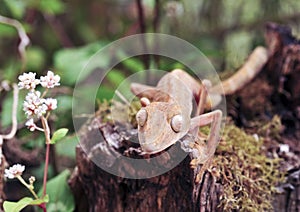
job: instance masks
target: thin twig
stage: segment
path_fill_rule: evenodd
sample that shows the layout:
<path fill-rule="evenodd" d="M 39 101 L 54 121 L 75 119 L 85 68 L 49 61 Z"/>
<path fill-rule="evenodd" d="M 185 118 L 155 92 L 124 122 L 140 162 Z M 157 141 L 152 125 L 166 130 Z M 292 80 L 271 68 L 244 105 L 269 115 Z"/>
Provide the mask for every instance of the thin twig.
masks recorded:
<path fill-rule="evenodd" d="M 13 98 L 12 115 L 12 127 L 10 133 L 9 133 L 6 135 L 0 135 L 4 139 L 9 139 L 13 138 L 16 133 L 17 129 L 17 111 L 18 101 L 19 89 L 17 85 L 15 84 L 13 84 Z"/>
<path fill-rule="evenodd" d="M 8 134 L 4 135 L 0 135 L 0 165 L 2 162 L 2 155 L 3 157 L 2 147 L 4 139 L 8 140 L 9 139 L 13 138 L 16 133 L 17 129 L 17 112 L 18 98 L 19 90 L 17 85 L 15 84 L 13 84 L 13 99 L 12 116 L 12 125 L 11 130 Z"/>
<path fill-rule="evenodd" d="M 141 33 L 145 33 L 146 31 L 146 24 L 144 14 L 144 9 L 142 3 L 142 1 L 140 0 L 136 0 L 136 2 L 138 13 L 138 17 L 140 29 Z"/>
<path fill-rule="evenodd" d="M 160 4 L 159 0 L 155 0 L 154 16 L 153 21 L 153 31 L 156 32 L 157 32 L 158 26 L 159 28 L 160 14 Z"/>
<path fill-rule="evenodd" d="M 144 9 L 141 0 L 136 0 L 136 2 L 138 13 L 138 17 L 140 29 L 140 31 L 142 34 L 146 33 L 146 23 L 144 13 Z M 141 56 L 146 69 L 148 69 L 150 66 L 150 59 L 149 54 L 145 54 Z M 142 47 L 145 53 L 146 51 L 147 53 L 147 46 L 146 41 L 144 35 L 141 36 Z"/>
<path fill-rule="evenodd" d="M 0 23 L 6 24 L 14 27 L 17 31 L 20 38 L 20 42 L 18 48 L 19 53 L 21 57 L 22 63 L 22 70 L 26 69 L 25 68 L 26 62 L 26 47 L 29 45 L 30 41 L 29 37 L 28 37 L 24 28 L 20 22 L 14 19 L 8 18 L 0 15 Z"/>
<path fill-rule="evenodd" d="M 115 92 L 118 97 L 125 103 L 129 106 L 130 106 L 130 104 L 126 98 L 125 98 L 123 94 L 121 94 L 117 89 Z"/>
<path fill-rule="evenodd" d="M 17 85 L 15 84 L 13 84 L 13 97 L 12 116 L 12 124 L 11 131 L 7 134 L 6 135 L 0 134 L 0 175 L 1 173 L 0 180 L 0 202 L 2 206 L 3 200 L 5 197 L 3 190 L 3 176 L 5 165 L 3 161 L 5 161 L 5 157 L 4 157 L 2 148 L 4 139 L 9 139 L 13 138 L 16 133 L 17 129 L 17 114 L 18 98 L 19 90 Z M 1 205 L 0 211 L 2 209 L 3 209 Z"/>
<path fill-rule="evenodd" d="M 160 2 L 159 0 L 155 0 L 155 6 L 153 22 L 153 31 L 155 32 L 159 31 L 158 30 L 160 19 L 160 11 L 161 5 L 160 7 Z M 159 66 L 159 55 L 153 55 L 154 59 L 157 69 Z M 155 42 L 154 46 L 155 50 L 155 52 L 159 52 L 159 44 L 160 46 L 159 42 Z"/>

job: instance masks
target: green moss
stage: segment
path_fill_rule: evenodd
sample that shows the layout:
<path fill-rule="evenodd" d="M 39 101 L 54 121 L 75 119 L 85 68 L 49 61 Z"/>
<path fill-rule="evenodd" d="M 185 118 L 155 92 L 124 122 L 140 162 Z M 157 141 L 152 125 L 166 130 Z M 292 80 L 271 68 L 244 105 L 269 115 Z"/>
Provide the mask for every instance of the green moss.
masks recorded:
<path fill-rule="evenodd" d="M 102 122 L 107 122 L 111 121 L 111 101 L 104 100 L 102 101 L 99 100 L 97 103 L 98 105 L 98 109 L 96 113 L 96 116 L 101 118 Z"/>
<path fill-rule="evenodd" d="M 258 134 L 264 137 L 270 137 L 277 140 L 278 141 L 282 140 L 281 139 L 280 133 L 282 132 L 283 128 L 280 117 L 277 115 L 275 115 L 270 122 L 266 123 L 261 126 L 260 127 L 258 122 L 257 126 L 258 124 Z"/>
<path fill-rule="evenodd" d="M 141 107 L 140 101 L 139 100 L 135 100 L 130 103 L 130 105 L 127 105 L 120 102 L 114 101 L 109 100 L 109 101 L 105 100 L 104 101 L 98 102 L 98 110 L 96 115 L 101 118 L 102 122 L 116 122 L 114 121 L 125 123 L 129 123 L 136 127 L 137 125 L 135 117 L 136 114 Z"/>
<path fill-rule="evenodd" d="M 214 171 L 212 172 L 216 178 L 218 182 L 222 184 L 224 189 L 220 199 L 220 204 L 218 207 L 224 211 L 272 211 L 272 197 L 275 191 L 275 187 L 278 183 L 283 181 L 284 173 L 280 173 L 279 168 L 280 158 L 267 158 L 264 146 L 264 138 L 280 140 L 281 123 L 279 117 L 275 116 L 270 122 L 263 125 L 258 123 L 255 128 L 257 133 L 263 137 L 257 137 L 248 134 L 243 130 L 231 124 L 226 124 L 221 141 L 217 149 L 213 162 Z M 105 101 L 99 104 L 98 115 L 105 121 L 122 121 L 125 123 L 130 123 L 136 127 L 135 115 L 141 106 L 139 101 L 133 101 L 129 106 L 122 103 Z M 209 126 L 200 128 L 202 136 L 209 134 L 210 130 Z"/>
<path fill-rule="evenodd" d="M 219 174 L 216 175 L 217 179 L 224 187 L 224 192 L 221 197 L 221 202 L 219 207 L 226 211 L 272 211 L 272 195 L 275 190 L 275 186 L 283 180 L 283 174 L 279 172 L 279 163 L 280 159 L 276 158 L 268 158 L 263 150 L 264 139 L 260 138 L 258 139 L 251 135 L 246 134 L 244 131 L 233 125 L 231 123 L 225 127 L 222 141 L 217 149 L 213 164 Z"/>

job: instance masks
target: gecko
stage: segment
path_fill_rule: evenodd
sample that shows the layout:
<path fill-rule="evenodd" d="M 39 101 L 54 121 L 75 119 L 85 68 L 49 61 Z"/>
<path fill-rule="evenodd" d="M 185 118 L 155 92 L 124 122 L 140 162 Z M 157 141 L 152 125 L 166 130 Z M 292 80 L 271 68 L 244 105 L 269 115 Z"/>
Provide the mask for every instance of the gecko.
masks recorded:
<path fill-rule="evenodd" d="M 263 47 L 257 47 L 237 73 L 217 86 L 212 86 L 211 82 L 205 79 L 200 83 L 186 72 L 180 69 L 176 69 L 164 75 L 159 81 L 155 87 L 136 83 L 131 83 L 131 90 L 140 100 L 142 107 L 136 114 L 136 118 L 138 126 L 138 136 L 140 145 L 143 152 L 147 154 L 156 154 L 166 149 L 188 134 L 193 135 L 196 144 L 199 128 L 211 124 L 211 129 L 207 141 L 199 145 L 194 146 L 200 154 L 196 158 L 191 161 L 191 165 L 194 169 L 199 164 L 204 164 L 197 175 L 195 181 L 200 182 L 205 169 L 207 169 L 218 145 L 223 114 L 221 110 L 213 110 L 207 113 L 203 113 L 206 106 L 211 104 L 209 95 L 224 95 L 231 94 L 243 87 L 253 79 L 260 71 L 268 59 L 268 51 Z M 193 109 L 193 101 L 196 101 L 197 107 L 194 117 L 191 117 Z"/>

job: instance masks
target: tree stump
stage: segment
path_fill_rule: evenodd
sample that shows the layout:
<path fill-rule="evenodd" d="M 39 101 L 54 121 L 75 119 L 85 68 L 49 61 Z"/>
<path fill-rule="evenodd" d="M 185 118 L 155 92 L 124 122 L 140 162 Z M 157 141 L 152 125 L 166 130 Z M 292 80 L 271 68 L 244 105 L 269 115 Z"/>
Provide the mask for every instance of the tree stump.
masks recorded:
<path fill-rule="evenodd" d="M 200 184 L 194 184 L 196 170 L 191 169 L 189 164 L 192 159 L 188 156 L 177 166 L 173 169 L 161 175 L 145 179 L 128 179 L 116 176 L 108 173 L 93 163 L 93 153 L 87 155 L 79 145 L 76 151 L 77 166 L 70 180 L 70 185 L 74 192 L 77 204 L 77 211 L 109 211 L 166 211 L 170 210 L 175 211 L 200 211 L 216 211 L 218 203 L 218 197 L 222 190 L 222 186 L 214 181 L 214 177 L 209 173 L 205 173 L 203 180 Z M 129 143 L 132 138 L 137 136 L 137 131 L 133 129 L 127 129 L 128 137 L 123 135 L 119 136 L 119 132 L 116 130 L 121 124 L 114 126 L 109 123 L 102 124 L 100 117 L 96 117 L 87 125 L 82 130 L 81 137 L 82 141 L 96 141 L 98 148 L 94 146 L 90 146 L 96 154 L 108 154 L 107 160 L 111 160 L 111 155 L 105 151 L 108 149 L 115 155 L 121 154 L 108 144 L 107 140 L 111 143 L 120 144 L 119 149 L 123 149 Z M 135 172 L 136 168 L 115 156 L 112 165 L 120 169 L 120 173 L 125 173 Z M 156 161 L 158 166 L 167 166 L 171 158 L 167 156 L 164 160 Z M 171 153 L 182 151 L 179 144 L 176 147 Z M 99 129 L 104 139 L 98 136 Z M 142 169 L 137 171 L 144 171 Z M 93 126 L 92 128 L 87 126 Z"/>
<path fill-rule="evenodd" d="M 265 34 L 266 42 L 270 51 L 270 59 L 266 66 L 267 75 L 270 81 L 275 86 L 271 101 L 272 101 L 276 109 L 276 113 L 280 114 L 282 122 L 285 127 L 283 135 L 283 143 L 289 146 L 290 150 L 289 152 L 283 155 L 284 162 L 281 168 L 286 171 L 286 183 L 280 186 L 281 194 L 276 195 L 275 198 L 274 205 L 275 211 L 300 211 L 300 147 L 299 143 L 300 137 L 300 60 L 300 41 L 293 36 L 290 28 L 286 26 L 280 25 L 273 23 L 268 23 L 266 26 L 266 32 Z"/>
<path fill-rule="evenodd" d="M 280 171 L 286 172 L 286 182 L 279 186 L 280 193 L 276 194 L 273 202 L 274 210 L 279 212 L 284 211 L 300 211 L 300 147 L 299 143 L 300 137 L 300 48 L 300 41 L 293 36 L 291 29 L 287 26 L 281 25 L 274 23 L 267 23 L 265 29 L 265 39 L 270 55 L 269 59 L 264 69 L 248 86 L 237 93 L 234 98 L 238 99 L 238 106 L 231 110 L 234 117 L 239 125 L 247 128 L 247 122 L 254 120 L 263 120 L 270 119 L 274 114 L 278 114 L 284 127 L 281 137 L 279 145 L 288 145 L 290 150 L 286 153 L 279 153 L 282 160 Z M 273 151 L 280 152 L 279 146 L 269 152 Z"/>
<path fill-rule="evenodd" d="M 149 156 L 139 155 L 138 145 L 131 140 L 137 140 L 137 132 L 134 128 L 123 123 L 114 123 L 104 122 L 102 116 L 96 116 L 84 125 L 79 134 L 81 144 L 76 147 L 76 159 L 77 165 L 69 181 L 70 186 L 75 195 L 77 211 L 204 211 L 221 211 L 225 209 L 220 207 L 220 200 L 224 192 L 224 186 L 221 181 L 217 181 L 213 170 L 205 171 L 201 183 L 195 183 L 195 176 L 201 167 L 192 170 L 190 166 L 191 156 L 187 155 L 176 167 L 161 175 L 145 179 L 128 179 L 120 176 L 133 176 L 138 173 L 142 176 L 144 172 L 150 173 L 144 166 L 139 169 L 119 158 L 124 155 L 133 158 L 150 160 Z M 290 29 L 270 22 L 266 27 L 266 40 L 270 53 L 270 58 L 262 73 L 244 89 L 238 92 L 237 96 L 241 99 L 238 112 L 239 116 L 246 111 L 252 115 L 247 118 L 252 120 L 270 117 L 276 114 L 280 115 L 286 130 L 282 134 L 282 143 L 289 144 L 291 152 L 285 153 L 278 153 L 282 159 L 280 171 L 287 171 L 286 182 L 277 188 L 282 192 L 274 196 L 275 200 L 273 204 L 275 211 L 300 211 L 300 195 L 299 148 L 300 90 L 299 82 L 300 78 L 300 50 L 299 41 L 292 37 Z M 174 161 L 173 154 L 185 154 L 178 143 L 167 152 L 161 154 L 161 158 L 154 163 L 155 167 L 171 168 L 167 165 Z M 113 167 L 118 172 L 120 177 L 110 174 L 97 166 L 106 166 Z M 276 146 L 269 150 L 270 155 L 279 150 L 280 144 L 275 140 Z M 93 161 L 99 154 L 103 155 L 102 160 L 98 161 L 96 165 Z M 261 88 L 262 92 L 256 92 Z"/>

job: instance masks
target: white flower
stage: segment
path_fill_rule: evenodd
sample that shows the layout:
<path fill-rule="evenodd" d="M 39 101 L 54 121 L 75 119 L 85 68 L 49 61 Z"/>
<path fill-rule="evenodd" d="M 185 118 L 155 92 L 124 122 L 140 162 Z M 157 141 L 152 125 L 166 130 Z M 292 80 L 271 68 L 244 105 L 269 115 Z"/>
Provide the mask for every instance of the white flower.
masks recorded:
<path fill-rule="evenodd" d="M 59 80 L 60 82 L 60 76 L 58 75 L 53 75 L 55 74 L 51 71 L 48 71 L 46 76 L 44 76 L 40 77 L 40 83 L 43 87 L 48 88 L 52 88 L 56 86 L 59 86 L 60 85 Z"/>
<path fill-rule="evenodd" d="M 25 89 L 23 88 L 30 90 L 36 89 L 35 88 L 40 82 L 40 80 L 39 79 L 35 79 L 36 73 L 28 72 L 30 73 L 24 73 L 24 74 L 19 76 L 18 79 L 21 81 L 18 84 L 19 89 Z"/>
<path fill-rule="evenodd" d="M 32 185 L 36 180 L 37 179 L 33 176 L 32 175 L 29 179 L 29 183 Z"/>
<path fill-rule="evenodd" d="M 18 176 L 21 176 L 25 169 L 25 166 L 24 165 L 16 164 L 10 167 L 8 168 L 10 169 L 5 169 L 5 173 L 4 176 L 10 179 L 12 179 Z"/>
<path fill-rule="evenodd" d="M 33 92 L 29 92 L 25 98 L 25 100 L 23 104 L 23 109 L 25 112 L 25 116 L 26 114 L 27 118 L 32 118 L 35 116 L 37 116 L 37 118 L 41 117 L 42 115 L 46 113 L 48 107 L 44 104 L 45 99 L 40 98 L 40 94 L 41 95 L 39 91 L 35 91 Z"/>
<path fill-rule="evenodd" d="M 52 98 L 48 98 L 44 100 L 44 104 L 47 106 L 47 110 L 55 110 L 57 107 L 57 100 Z"/>
<path fill-rule="evenodd" d="M 27 126 L 30 131 L 34 131 L 37 127 L 36 124 L 35 124 L 33 119 L 32 118 L 28 120 L 25 124 L 25 126 Z"/>

